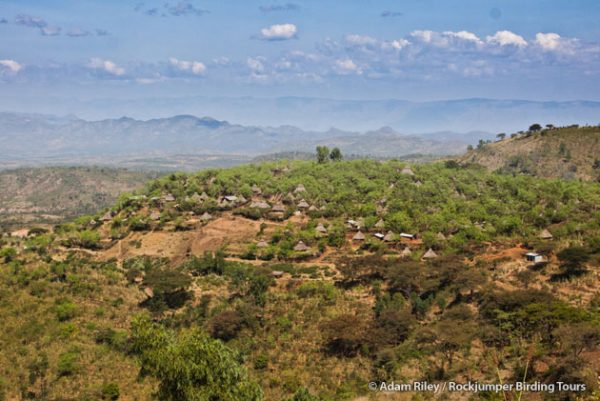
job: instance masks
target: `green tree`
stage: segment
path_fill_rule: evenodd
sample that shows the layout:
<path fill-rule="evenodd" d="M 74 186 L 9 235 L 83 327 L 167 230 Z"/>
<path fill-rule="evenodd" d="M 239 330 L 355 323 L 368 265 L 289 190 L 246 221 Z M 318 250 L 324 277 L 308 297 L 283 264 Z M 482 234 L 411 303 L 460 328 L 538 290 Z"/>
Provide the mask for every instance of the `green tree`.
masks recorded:
<path fill-rule="evenodd" d="M 339 148 L 337 147 L 336 147 L 332 149 L 330 154 L 329 156 L 332 161 L 338 161 L 342 160 L 343 157 L 341 152 Z"/>
<path fill-rule="evenodd" d="M 329 148 L 326 146 L 318 146 L 316 147 L 317 161 L 318 163 L 322 164 L 326 162 L 329 156 Z"/>
<path fill-rule="evenodd" d="M 558 252 L 557 256 L 561 264 L 560 266 L 562 270 L 564 275 L 569 276 L 580 274 L 585 272 L 585 268 L 584 264 L 591 258 L 586 248 L 580 247 L 569 247 L 571 248 L 566 248 L 559 252 Z"/>
<path fill-rule="evenodd" d="M 540 124 L 536 123 L 534 124 L 533 124 L 529 127 L 529 131 L 534 132 L 540 131 L 542 128 L 542 126 Z"/>
<path fill-rule="evenodd" d="M 159 381 L 158 396 L 159 401 L 206 401 L 210 400 L 227 401 L 259 401 L 263 399 L 262 389 L 249 378 L 246 370 L 241 364 L 241 356 L 219 341 L 209 338 L 205 333 L 198 329 L 186 331 L 179 334 L 151 321 L 146 317 L 136 317 L 132 324 L 132 342 L 133 350 L 139 356 L 142 366 L 142 372 L 153 375 Z"/>

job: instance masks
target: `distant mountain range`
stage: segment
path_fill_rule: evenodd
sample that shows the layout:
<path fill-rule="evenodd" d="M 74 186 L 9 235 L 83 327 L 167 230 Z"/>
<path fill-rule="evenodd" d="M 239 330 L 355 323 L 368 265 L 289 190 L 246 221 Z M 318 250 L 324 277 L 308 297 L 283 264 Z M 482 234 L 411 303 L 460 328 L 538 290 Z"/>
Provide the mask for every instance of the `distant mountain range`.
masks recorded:
<path fill-rule="evenodd" d="M 561 125 L 580 124 L 598 124 L 600 119 L 600 102 L 583 100 L 559 101 L 506 100 L 477 98 L 418 102 L 396 99 L 368 100 L 346 100 L 306 97 L 219 97 L 193 96 L 149 97 L 129 99 L 118 99 L 110 98 L 89 100 L 57 98 L 50 97 L 40 99 L 32 99 L 27 103 L 19 102 L 12 98 L 0 99 L 0 109 L 17 111 L 24 110 L 35 110 L 40 113 L 65 114 L 75 112 L 84 118 L 96 120 L 124 115 L 129 115 L 139 119 L 149 119 L 158 116 L 169 116 L 181 114 L 203 115 L 251 126 L 273 126 L 292 125 L 310 131 L 325 131 L 332 127 L 348 131 L 367 131 L 377 127 L 388 126 L 399 132 L 415 134 L 444 131 L 459 132 L 482 131 L 497 133 L 524 130 L 533 123 Z"/>
<path fill-rule="evenodd" d="M 93 121 L 88 121 L 75 117 L 60 117 L 35 114 L 0 113 L 0 139 L 2 146 L 0 153 L 0 162 L 11 166 L 39 164 L 53 160 L 104 164 L 107 160 L 116 165 L 125 165 L 133 159 L 158 160 L 167 156 L 183 155 L 206 156 L 224 155 L 247 158 L 268 154 L 293 151 L 298 152 L 314 152 L 316 145 L 337 146 L 346 154 L 363 155 L 378 157 L 398 157 L 410 154 L 448 155 L 462 153 L 468 144 L 491 135 L 483 132 L 473 132 L 466 134 L 443 132 L 424 135 L 403 135 L 388 127 L 384 127 L 375 131 L 357 132 L 332 129 L 325 131 L 306 131 L 290 125 L 275 127 L 244 126 L 206 117 L 200 118 L 190 115 L 180 115 L 168 118 L 141 120 L 126 117 Z M 228 165 L 227 161 L 219 160 L 219 165 Z"/>

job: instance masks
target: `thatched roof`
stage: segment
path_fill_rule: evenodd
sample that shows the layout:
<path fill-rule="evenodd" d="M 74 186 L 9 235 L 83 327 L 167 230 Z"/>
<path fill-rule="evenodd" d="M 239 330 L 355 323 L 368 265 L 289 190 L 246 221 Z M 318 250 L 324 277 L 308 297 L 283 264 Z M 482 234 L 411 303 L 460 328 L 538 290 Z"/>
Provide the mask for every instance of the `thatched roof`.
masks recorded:
<path fill-rule="evenodd" d="M 297 193 L 306 192 L 306 189 L 303 184 L 298 184 L 294 191 L 294 193 Z"/>
<path fill-rule="evenodd" d="M 200 217 L 200 220 L 203 221 L 207 221 L 211 219 L 212 219 L 212 215 L 207 212 L 203 213 Z"/>
<path fill-rule="evenodd" d="M 203 198 L 196 192 L 188 199 L 196 203 L 199 203 L 203 201 Z"/>
<path fill-rule="evenodd" d="M 413 176 L 415 175 L 411 168 L 407 166 L 408 167 L 404 167 L 401 171 L 401 174 L 409 175 Z"/>
<path fill-rule="evenodd" d="M 315 229 L 318 232 L 323 233 L 327 233 L 327 229 L 324 227 L 322 223 L 319 223 Z"/>
<path fill-rule="evenodd" d="M 275 212 L 285 212 L 286 209 L 284 205 L 280 203 L 277 203 L 279 204 L 275 204 L 272 208 L 272 211 Z"/>
<path fill-rule="evenodd" d="M 293 251 L 305 251 L 309 250 L 309 248 L 303 241 L 299 241 L 295 246 L 293 249 L 295 250 Z"/>
<path fill-rule="evenodd" d="M 438 255 L 430 248 L 429 249 L 425 254 L 424 254 L 422 258 L 425 259 L 432 259 L 437 258 Z"/>
<path fill-rule="evenodd" d="M 229 202 L 234 202 L 238 201 L 239 198 L 237 196 L 233 195 L 226 195 L 228 196 L 224 196 L 223 199 Z"/>
<path fill-rule="evenodd" d="M 204 201 L 205 200 L 211 199 L 210 198 L 206 192 L 202 192 L 201 196 L 200 194 L 200 199 Z"/>
<path fill-rule="evenodd" d="M 384 241 L 389 242 L 390 242 L 394 241 L 395 237 L 395 235 L 392 231 L 388 231 L 388 233 L 383 237 Z"/>
<path fill-rule="evenodd" d="M 251 188 L 252 192 L 258 195 L 259 194 L 263 193 L 262 192 L 261 188 L 259 187 L 255 184 L 253 184 L 253 186 Z"/>
<path fill-rule="evenodd" d="M 317 211 L 318 209 L 316 206 L 312 205 L 311 205 L 308 210 L 311 211 Z"/>
<path fill-rule="evenodd" d="M 308 208 L 311 206 L 303 199 L 298 203 L 297 207 L 302 209 L 304 208 Z"/>
<path fill-rule="evenodd" d="M 376 228 L 383 228 L 385 227 L 385 223 L 383 219 L 381 219 L 373 226 Z"/>
<path fill-rule="evenodd" d="M 409 247 L 408 247 L 404 248 L 404 249 L 401 254 L 402 257 L 407 257 L 413 254 L 412 253 L 412 252 Z"/>
<path fill-rule="evenodd" d="M 550 230 L 544 229 L 544 231 L 543 229 L 539 235 L 539 238 L 544 239 L 552 239 L 553 237 L 553 235 L 548 231 Z"/>
<path fill-rule="evenodd" d="M 113 220 L 112 219 L 112 213 L 109 211 L 108 210 L 100 219 L 100 220 L 105 222 Z"/>
<path fill-rule="evenodd" d="M 170 193 L 164 196 L 164 200 L 168 202 L 172 202 L 176 200 L 173 194 Z"/>
<path fill-rule="evenodd" d="M 161 216 L 160 212 L 156 211 L 152 211 L 150 214 L 149 218 L 154 221 L 159 220 Z"/>
<path fill-rule="evenodd" d="M 360 231 L 358 231 L 353 237 L 352 239 L 355 241 L 360 241 L 365 240 L 365 235 Z"/>
<path fill-rule="evenodd" d="M 267 202 L 263 201 L 254 201 L 256 202 L 252 202 L 249 207 L 251 208 L 266 209 L 270 209 L 271 207 Z"/>
<path fill-rule="evenodd" d="M 436 236 L 437 238 L 438 239 L 444 241 L 446 240 L 446 236 L 441 232 L 438 232 Z"/>
<path fill-rule="evenodd" d="M 422 186 L 422 182 L 418 180 L 415 182 L 414 181 L 414 185 L 418 187 Z"/>
<path fill-rule="evenodd" d="M 262 240 L 258 242 L 257 245 L 258 248 L 264 248 L 268 247 L 268 243 L 264 240 Z"/>

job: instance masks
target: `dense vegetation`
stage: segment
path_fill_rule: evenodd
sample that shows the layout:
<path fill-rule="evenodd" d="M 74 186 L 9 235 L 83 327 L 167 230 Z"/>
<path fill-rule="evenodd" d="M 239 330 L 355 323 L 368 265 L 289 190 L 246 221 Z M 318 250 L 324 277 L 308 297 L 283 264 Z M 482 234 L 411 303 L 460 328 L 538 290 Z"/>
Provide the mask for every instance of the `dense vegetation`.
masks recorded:
<path fill-rule="evenodd" d="M 587 392 L 544 394 L 551 399 L 592 398 L 598 371 L 597 348 L 600 342 L 600 296 L 597 289 L 600 260 L 600 185 L 592 182 L 566 181 L 490 173 L 481 167 L 450 162 L 407 167 L 402 161 L 341 160 L 323 156 L 320 161 L 275 162 L 188 174 L 172 174 L 150 182 L 142 192 L 122 195 L 109 213 L 80 217 L 49 232 L 37 231 L 25 239 L 4 238 L 0 253 L 0 310 L 5 321 L 0 341 L 6 351 L 0 356 L 0 398 L 55 400 L 138 399 L 183 400 L 349 400 L 369 393 L 367 382 L 383 380 L 397 381 L 463 379 L 497 382 L 529 381 L 586 383 Z M 195 251 L 193 240 L 209 234 L 202 229 L 227 223 L 256 227 L 249 237 L 217 250 Z M 157 238 L 191 242 L 173 257 L 159 256 L 148 245 Z M 474 399 L 499 400 L 519 394 L 479 393 Z M 542 263 L 527 263 L 522 255 L 533 250 L 544 256 Z M 399 233 L 417 234 L 416 240 L 401 240 Z M 372 234 L 391 232 L 390 240 L 380 240 Z M 363 240 L 351 240 L 359 230 L 367 237 Z M 430 248 L 438 258 L 421 258 Z M 272 212 L 276 205 L 283 205 L 281 212 Z M 540 239 L 542 229 L 552 234 Z"/>

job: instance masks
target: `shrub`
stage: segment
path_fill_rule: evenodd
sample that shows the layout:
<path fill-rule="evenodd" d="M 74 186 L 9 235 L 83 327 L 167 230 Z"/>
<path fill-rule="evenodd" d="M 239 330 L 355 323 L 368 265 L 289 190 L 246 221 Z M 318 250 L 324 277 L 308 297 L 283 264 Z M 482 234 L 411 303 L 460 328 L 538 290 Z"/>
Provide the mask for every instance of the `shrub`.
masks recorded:
<path fill-rule="evenodd" d="M 77 311 L 77 307 L 72 301 L 68 300 L 60 300 L 55 307 L 55 313 L 59 321 L 66 321 L 71 319 L 76 316 Z"/>
<path fill-rule="evenodd" d="M 69 376 L 75 373 L 77 368 L 76 363 L 79 355 L 78 352 L 73 351 L 69 351 L 59 355 L 57 369 L 58 374 L 60 377 L 65 376 Z"/>
<path fill-rule="evenodd" d="M 112 382 L 110 383 L 105 383 L 102 385 L 101 392 L 101 396 L 103 400 L 107 400 L 114 401 L 118 400 L 120 393 L 118 384 Z"/>

